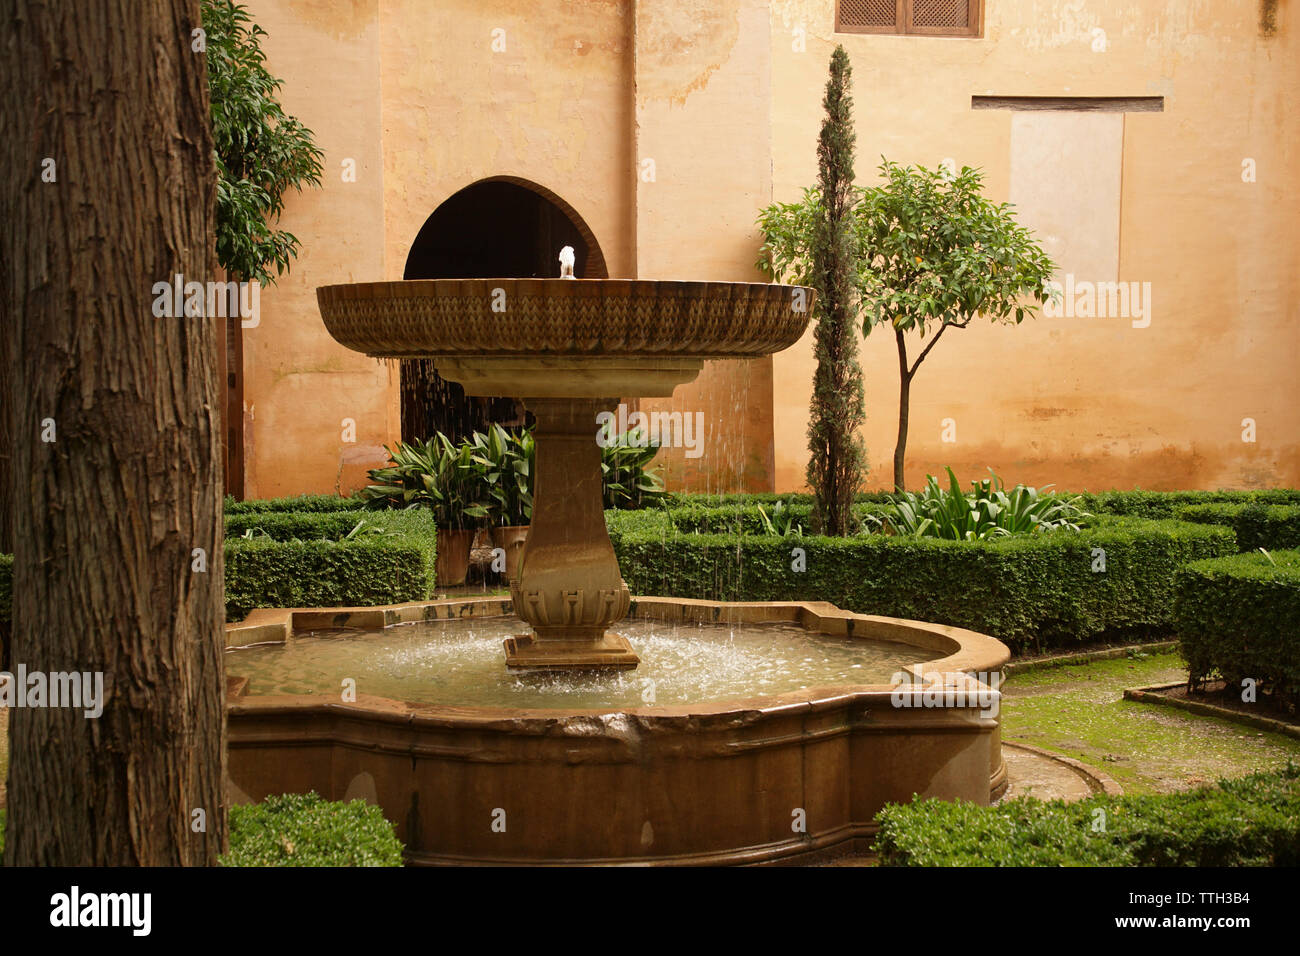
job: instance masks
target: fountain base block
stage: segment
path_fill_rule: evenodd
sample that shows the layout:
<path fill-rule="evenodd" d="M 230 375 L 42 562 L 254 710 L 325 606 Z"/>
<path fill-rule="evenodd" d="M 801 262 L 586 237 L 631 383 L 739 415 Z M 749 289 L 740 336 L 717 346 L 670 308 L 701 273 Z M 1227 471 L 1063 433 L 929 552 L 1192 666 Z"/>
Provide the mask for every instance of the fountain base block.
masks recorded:
<path fill-rule="evenodd" d="M 618 634 L 608 632 L 595 640 L 537 640 L 531 633 L 508 638 L 504 641 L 507 669 L 533 672 L 587 670 L 630 670 L 637 667 L 639 660 L 627 639 Z"/>

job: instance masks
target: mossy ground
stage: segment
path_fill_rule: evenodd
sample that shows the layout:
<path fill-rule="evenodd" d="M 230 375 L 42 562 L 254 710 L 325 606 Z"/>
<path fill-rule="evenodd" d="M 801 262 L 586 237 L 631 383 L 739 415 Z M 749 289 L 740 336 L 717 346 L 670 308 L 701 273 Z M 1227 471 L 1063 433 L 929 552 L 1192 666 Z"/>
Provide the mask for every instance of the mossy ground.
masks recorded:
<path fill-rule="evenodd" d="M 1130 657 L 1017 673 L 1003 685 L 1003 740 L 1023 742 L 1084 761 L 1112 775 L 1127 793 L 1171 792 L 1204 784 L 1222 777 L 1235 777 L 1285 765 L 1288 759 L 1300 759 L 1300 741 L 1223 720 L 1195 715 L 1163 706 L 1127 701 L 1122 698 L 1123 689 L 1186 680 L 1186 668 L 1176 653 L 1143 654 L 1138 650 Z"/>

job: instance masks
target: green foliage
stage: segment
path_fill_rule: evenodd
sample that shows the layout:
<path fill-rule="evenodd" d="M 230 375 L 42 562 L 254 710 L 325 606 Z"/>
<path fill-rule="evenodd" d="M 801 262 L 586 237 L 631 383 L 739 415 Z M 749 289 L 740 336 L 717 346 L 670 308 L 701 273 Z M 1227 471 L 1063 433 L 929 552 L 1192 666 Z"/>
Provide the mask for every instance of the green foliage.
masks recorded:
<path fill-rule="evenodd" d="M 525 430 L 518 436 L 511 434 L 499 425 L 493 424 L 487 434 L 474 432 L 469 442 L 472 447 L 472 459 L 479 472 L 488 497 L 488 509 L 491 522 L 496 525 L 517 526 L 529 524 L 533 513 L 533 476 L 535 469 L 535 442 L 531 430 Z"/>
<path fill-rule="evenodd" d="M 1286 488 L 1251 491 L 1171 491 L 1115 490 L 1080 494 L 1083 507 L 1095 512 L 1155 519 L 1177 518 L 1179 509 L 1184 506 L 1221 503 L 1226 504 L 1248 504 L 1252 503 L 1300 505 L 1300 490 Z"/>
<path fill-rule="evenodd" d="M 348 867 L 396 867 L 402 865 L 402 846 L 395 834 L 393 824 L 385 819 L 380 808 L 358 800 L 346 803 L 326 801 L 314 792 L 270 797 L 260 804 L 231 806 L 229 813 L 230 849 L 220 862 L 223 866 L 246 867 L 283 866 Z"/>
<path fill-rule="evenodd" d="M 657 469 L 649 469 L 650 463 L 658 453 L 659 446 L 651 441 L 643 427 L 632 428 L 620 435 L 615 435 L 612 422 L 603 426 L 600 442 L 602 450 L 602 492 L 605 509 L 637 509 L 655 505 L 666 496 L 663 482 Z"/>
<path fill-rule="evenodd" d="M 1170 521 L 1154 522 L 1117 518 L 1100 519 L 1076 533 L 1019 535 L 969 541 L 875 535 L 848 538 L 806 537 L 794 543 L 805 552 L 806 570 L 794 571 L 789 539 L 759 534 L 736 517 L 737 505 L 715 510 L 696 506 L 689 510 L 605 513 L 624 577 L 634 594 L 740 601 L 823 600 L 852 611 L 956 625 L 998 637 L 1017 651 L 1168 634 L 1172 628 L 1173 572 L 1183 563 L 1232 553 L 1235 544 L 1230 529 Z M 1105 570 L 1094 570 L 1104 550 Z"/>
<path fill-rule="evenodd" d="M 372 483 L 357 494 L 371 509 L 406 508 L 425 508 L 433 514 L 438 527 L 449 529 L 473 528 L 482 525 L 488 516 L 489 492 L 484 480 L 484 472 L 475 461 L 475 445 L 468 440 L 454 445 L 444 434 L 438 433 L 426 442 L 398 443 L 394 449 L 388 449 L 392 465 L 369 471 Z"/>
<path fill-rule="evenodd" d="M 363 526 L 375 529 L 371 534 L 343 532 L 341 540 L 294 540 L 300 536 L 325 532 L 336 515 L 288 515 L 272 528 L 287 540 L 275 540 L 268 531 L 250 538 L 227 537 L 225 548 L 225 591 L 227 619 L 239 620 L 256 607 L 317 607 L 378 605 L 426 599 L 433 591 L 436 580 L 436 527 L 427 510 L 394 511 L 367 515 Z M 348 527 L 356 530 L 357 520 L 351 520 Z M 245 516 L 230 516 L 229 520 L 245 520 Z"/>
<path fill-rule="evenodd" d="M 1248 503 L 1217 503 L 1179 506 L 1174 509 L 1174 515 L 1180 520 L 1211 524 L 1225 525 L 1233 528 L 1237 536 L 1238 549 L 1243 552 L 1253 552 L 1263 548 L 1271 551 L 1300 548 L 1300 504 L 1266 504 L 1262 501 L 1256 500 Z"/>
<path fill-rule="evenodd" d="M 786 506 L 783 501 L 777 501 L 772 507 L 772 512 L 770 516 L 767 511 L 761 503 L 756 506 L 763 534 L 784 537 L 791 536 L 802 538 L 803 534 L 802 524 L 798 522 L 799 513 L 795 508 Z"/>
<path fill-rule="evenodd" d="M 319 512 L 249 512 L 226 513 L 224 521 L 226 539 L 249 536 L 269 538 L 276 541 L 311 540 L 325 539 L 340 540 L 357 526 L 363 516 L 353 511 Z"/>
<path fill-rule="evenodd" d="M 983 195 L 983 174 L 967 166 L 954 176 L 944 168 L 900 166 L 885 159 L 879 168 L 884 184 L 863 190 L 857 222 L 861 265 L 859 280 L 863 303 L 863 333 L 880 324 L 901 332 L 938 333 L 943 326 L 965 327 L 977 314 L 994 321 L 1020 323 L 1036 309 L 1026 298 L 1045 304 L 1055 266 L 1028 229 L 1017 224 L 1011 204 L 995 204 Z"/>
<path fill-rule="evenodd" d="M 1300 863 L 1300 768 L 1290 764 L 1283 770 L 1219 782 L 1215 785 L 1181 793 L 1120 797 L 1098 796 L 1072 803 L 1021 798 L 990 807 L 932 799 L 885 807 L 877 816 L 880 828 L 874 843 L 882 866 L 1293 866 Z"/>
<path fill-rule="evenodd" d="M 1180 642 L 1180 651 L 1188 665 L 1190 681 L 1195 685 L 1218 676 L 1237 691 L 1245 678 L 1252 678 L 1278 702 L 1289 707 L 1300 706 L 1300 550 L 1245 554 L 1192 563 L 1178 571 L 1175 581 L 1174 619 Z"/>
<path fill-rule="evenodd" d="M 884 159 L 879 169 L 883 184 L 860 189 L 854 203 L 850 250 L 853 267 L 853 290 L 864 335 L 877 326 L 886 326 L 896 334 L 901 378 L 899 436 L 894 465 L 895 489 L 902 492 L 902 469 L 908 422 L 910 383 L 922 362 L 948 327 L 965 328 L 978 315 L 997 322 L 1019 324 L 1049 299 L 1054 263 L 1028 230 L 1017 223 L 1011 204 L 996 204 L 984 197 L 982 172 L 966 166 L 956 175 L 946 169 L 903 166 Z M 799 202 L 769 205 L 758 217 L 764 240 L 757 266 L 775 277 L 808 284 L 816 276 L 816 229 L 825 195 L 823 188 L 808 188 Z M 929 341 L 912 362 L 908 358 L 906 337 L 911 332 Z"/>
<path fill-rule="evenodd" d="M 303 495 L 271 499 L 252 499 L 237 501 L 228 495 L 225 500 L 224 512 L 227 516 L 239 514 L 274 512 L 328 512 L 357 510 L 363 507 L 364 502 L 360 498 L 321 494 L 322 495 Z"/>
<path fill-rule="evenodd" d="M 299 240 L 290 232 L 272 227 L 283 211 L 283 196 L 287 190 L 320 185 L 323 154 L 314 144 L 312 132 L 283 110 L 277 98 L 283 82 L 268 72 L 261 44 L 266 32 L 254 23 L 245 7 L 230 0 L 201 0 L 201 16 L 207 44 L 206 58 L 217 169 L 217 256 L 222 266 L 237 276 L 270 285 L 288 268 L 299 249 Z"/>
<path fill-rule="evenodd" d="M 843 46 L 837 46 L 832 55 L 823 104 L 825 113 L 818 146 L 820 195 L 826 198 L 817 207 L 809 249 L 812 287 L 816 288 L 814 342 L 815 368 L 808 431 L 810 455 L 807 467 L 807 482 L 816 497 L 812 526 L 820 533 L 843 536 L 851 532 L 850 508 L 866 472 L 865 449 L 857 433 L 865 419 L 865 402 L 862 372 L 857 360 L 855 264 L 853 247 L 854 153 L 850 63 Z"/>
<path fill-rule="evenodd" d="M 536 450 L 531 430 L 516 437 L 495 425 L 489 434 L 477 433 L 455 445 L 441 433 L 424 443 L 400 444 L 390 452 L 391 465 L 368 473 L 373 483 L 357 493 L 369 508 L 422 507 L 431 509 L 437 517 L 439 527 L 460 528 L 485 523 L 513 525 L 529 524 L 532 516 Z M 607 423 L 599 439 L 602 450 L 602 489 L 605 508 L 633 509 L 653 505 L 666 495 L 658 472 L 647 467 L 658 453 L 658 445 L 650 442 L 644 428 L 634 428 L 618 436 Z"/>
<path fill-rule="evenodd" d="M 1079 509 L 1078 499 L 1063 499 L 1019 484 L 1009 493 L 1005 491 L 1002 480 L 990 469 L 991 478 L 972 482 L 973 491 L 964 494 L 951 468 L 946 468 L 950 485 L 943 489 L 933 475 L 927 475 L 926 489 L 919 494 L 906 492 L 892 498 L 880 521 L 888 532 L 899 535 L 966 540 L 1067 529 L 1078 532 L 1081 521 L 1093 516 Z"/>

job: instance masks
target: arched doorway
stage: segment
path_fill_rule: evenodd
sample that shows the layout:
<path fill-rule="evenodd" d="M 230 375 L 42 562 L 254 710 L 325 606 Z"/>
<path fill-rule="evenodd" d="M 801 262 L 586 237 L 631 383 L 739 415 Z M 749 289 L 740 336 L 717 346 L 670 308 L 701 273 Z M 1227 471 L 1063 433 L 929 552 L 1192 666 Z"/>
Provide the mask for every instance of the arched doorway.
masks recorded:
<path fill-rule="evenodd" d="M 403 279 L 556 277 L 559 273 L 558 254 L 563 245 L 574 247 L 576 275 L 581 278 L 607 278 L 605 258 L 594 236 L 577 212 L 557 195 L 536 184 L 516 177 L 491 177 L 466 186 L 441 203 L 426 220 L 409 251 Z M 423 440 L 439 430 L 455 441 L 494 422 L 506 425 L 524 425 L 521 408 L 513 399 L 467 398 L 461 386 L 441 379 L 432 360 L 418 359 L 401 362 L 401 416 L 403 441 Z"/>

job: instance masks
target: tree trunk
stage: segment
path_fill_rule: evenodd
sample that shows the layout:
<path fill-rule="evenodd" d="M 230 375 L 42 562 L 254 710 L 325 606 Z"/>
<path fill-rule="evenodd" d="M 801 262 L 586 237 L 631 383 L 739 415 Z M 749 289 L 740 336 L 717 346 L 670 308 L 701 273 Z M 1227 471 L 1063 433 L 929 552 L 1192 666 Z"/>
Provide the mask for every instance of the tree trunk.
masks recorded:
<path fill-rule="evenodd" d="M 14 663 L 30 672 L 103 672 L 102 716 L 88 718 L 81 707 L 22 707 L 11 710 L 11 756 L 5 862 L 10 865 L 211 865 L 225 848 L 221 470 L 216 319 L 199 316 L 155 317 L 155 282 L 219 280 L 215 256 L 215 174 L 204 57 L 190 48 L 199 20 L 197 0 L 122 0 L 106 5 L 63 0 L 0 0 L 10 53 L 0 103 L 14 123 L 4 141 L 2 286 L 14 351 L 8 378 L 15 438 L 10 487 L 15 522 Z M 55 182 L 42 181 L 46 157 L 54 160 Z M 195 567 L 194 549 L 201 549 L 206 569 Z"/>
<path fill-rule="evenodd" d="M 911 375 L 908 366 L 906 343 L 902 331 L 895 330 L 900 372 L 899 415 L 898 431 L 893 461 L 893 477 L 895 493 L 902 493 L 905 489 L 904 467 L 909 417 Z"/>

